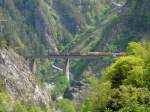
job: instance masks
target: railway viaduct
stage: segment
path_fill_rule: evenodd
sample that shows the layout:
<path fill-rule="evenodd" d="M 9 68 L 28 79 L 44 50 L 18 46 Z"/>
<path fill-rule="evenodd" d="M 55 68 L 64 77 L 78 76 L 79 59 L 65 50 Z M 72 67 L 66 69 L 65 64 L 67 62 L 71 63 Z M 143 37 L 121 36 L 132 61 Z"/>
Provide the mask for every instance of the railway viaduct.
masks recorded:
<path fill-rule="evenodd" d="M 53 58 L 55 59 L 60 58 L 65 60 L 65 65 L 63 71 L 68 81 L 70 81 L 70 73 L 69 69 L 70 63 L 69 64 L 70 59 L 77 58 L 89 59 L 94 58 L 107 57 L 105 56 L 118 57 L 125 56 L 128 54 L 124 52 L 48 52 L 46 56 L 44 57 L 47 58 Z M 33 72 L 35 72 L 35 62 L 33 62 L 32 69 Z"/>

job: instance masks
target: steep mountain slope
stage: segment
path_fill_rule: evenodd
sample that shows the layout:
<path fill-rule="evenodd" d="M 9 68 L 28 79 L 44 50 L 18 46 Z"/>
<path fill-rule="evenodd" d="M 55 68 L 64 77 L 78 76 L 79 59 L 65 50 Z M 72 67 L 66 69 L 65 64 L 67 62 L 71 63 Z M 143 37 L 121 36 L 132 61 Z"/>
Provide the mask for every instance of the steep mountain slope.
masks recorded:
<path fill-rule="evenodd" d="M 112 4 L 106 0 L 98 0 L 94 1 L 92 0 L 88 1 L 82 0 L 67 0 L 69 1 L 63 0 L 60 1 L 56 0 L 36 0 L 38 1 L 30 0 L 16 0 L 8 1 L 10 0 L 6 0 L 0 4 L 1 6 L 1 18 L 6 18 L 11 26 L 11 27 L 8 28 L 11 29 L 10 35 L 6 35 L 9 41 L 9 45 L 15 46 L 19 46 L 21 51 L 22 50 L 26 50 L 26 51 L 34 54 L 36 53 L 38 54 L 47 48 L 51 51 L 59 49 L 60 50 L 64 50 L 63 47 L 66 47 L 66 44 L 72 41 L 76 41 L 75 35 L 85 31 L 94 27 L 97 23 L 97 22 L 102 20 L 103 19 L 103 15 L 108 12 Z"/>
<path fill-rule="evenodd" d="M 79 51 L 85 46 L 85 42 L 78 50 L 79 43 L 86 41 L 89 41 L 89 37 L 83 36 L 84 32 L 89 32 L 89 35 L 97 29 L 96 25 L 101 22 L 104 18 L 106 13 L 110 11 L 113 8 L 110 1 L 104 0 L 98 0 L 94 1 L 92 0 L 88 1 L 84 0 L 68 0 L 70 1 L 62 0 L 61 1 L 55 0 L 36 0 L 38 1 L 30 0 L 14 0 L 10 1 L 8 0 L 4 0 L 0 5 L 1 14 L 1 18 L 4 18 L 8 20 L 7 26 L 10 26 L 6 30 L 6 34 L 0 37 L 1 46 L 5 46 L 8 45 L 12 47 L 19 53 L 24 56 L 32 55 L 33 57 L 39 55 L 42 57 L 46 51 L 66 51 L 71 50 L 74 48 Z M 93 39 L 93 44 L 98 38 Z M 86 49 L 89 50 L 91 49 Z"/>
<path fill-rule="evenodd" d="M 14 44 L 19 44 L 21 50 L 26 49 L 30 52 L 34 51 L 34 53 L 39 53 L 42 47 L 43 49 L 46 48 L 47 46 L 51 46 L 48 48 L 55 49 L 56 51 L 56 47 L 55 43 L 57 43 L 62 36 L 61 24 L 59 24 L 59 19 L 58 21 L 57 16 L 51 7 L 51 3 L 49 1 L 48 3 L 44 1 L 40 0 L 35 1 L 33 0 L 16 0 L 8 1 L 10 0 L 5 0 L 2 8 L 2 12 L 8 20 L 12 26 L 11 28 L 12 30 L 11 35 L 8 37 L 13 39 L 9 40 L 14 42 L 9 42 L 15 46 Z"/>
<path fill-rule="evenodd" d="M 8 19 L 12 26 L 10 29 L 14 29 L 8 34 L 0 37 L 1 40 L 7 42 L 2 42 L 12 46 L 21 54 L 25 56 L 30 55 L 34 56 L 38 55 L 42 56 L 46 51 L 115 51 L 124 50 L 127 45 L 128 41 L 139 40 L 142 38 L 149 38 L 148 33 L 149 35 L 149 2 L 148 0 L 127 0 L 127 4 L 125 0 L 60 0 L 16 0 L 8 1 L 10 0 L 5 0 L 4 3 L 1 3 L 1 9 L 2 17 Z M 101 60 L 97 61 L 92 60 L 92 62 L 84 60 L 77 60 L 73 61 L 72 71 L 78 78 L 88 67 L 95 73 L 100 74 L 97 72 L 99 68 L 104 67 L 108 65 L 110 59 L 104 58 L 105 62 Z M 46 78 L 48 74 L 54 74 L 55 72 L 51 67 L 47 67 L 47 72 L 41 76 Z M 38 73 L 43 74 L 42 69 L 46 61 L 38 62 L 40 64 Z M 57 61 L 57 65 L 62 66 L 61 60 Z M 50 60 L 47 61 L 50 63 Z"/>
<path fill-rule="evenodd" d="M 30 70 L 28 66 L 26 61 L 22 57 L 18 55 L 11 49 L 7 50 L 8 49 L 0 49 L 0 82 L 2 82 L 2 83 L 5 88 L 5 89 L 14 101 L 18 100 L 23 102 L 26 103 L 30 101 L 34 102 L 40 106 L 50 106 L 51 102 L 50 92 L 49 94 L 48 91 L 39 84 L 38 83 L 36 77 Z M 0 85 L 1 88 L 2 86 L 3 85 Z"/>
<path fill-rule="evenodd" d="M 150 3 L 148 0 L 134 0 L 132 1 L 128 0 L 125 6 L 124 6 L 116 19 L 117 20 L 112 21 L 112 23 L 105 28 L 105 29 L 107 33 L 104 33 L 104 38 L 103 38 L 105 41 L 105 38 L 111 38 L 110 41 L 108 41 L 104 42 L 109 44 L 112 43 L 116 45 L 119 50 L 124 49 L 129 41 L 137 41 L 143 38 L 150 38 L 148 35 L 149 35 L 150 31 L 149 29 L 150 25 L 150 15 L 149 11 Z M 102 47 L 103 46 L 100 42 L 100 47 Z"/>

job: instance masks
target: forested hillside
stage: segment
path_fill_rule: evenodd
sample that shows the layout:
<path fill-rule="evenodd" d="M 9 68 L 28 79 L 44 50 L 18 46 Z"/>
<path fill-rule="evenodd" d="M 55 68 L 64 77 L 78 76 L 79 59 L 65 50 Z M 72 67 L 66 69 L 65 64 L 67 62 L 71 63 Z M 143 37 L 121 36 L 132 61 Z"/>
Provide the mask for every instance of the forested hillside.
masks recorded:
<path fill-rule="evenodd" d="M 56 112 L 60 110 L 64 112 L 112 112 L 116 111 L 121 112 L 142 112 L 140 111 L 148 112 L 150 111 L 149 106 L 150 101 L 149 84 L 150 79 L 149 76 L 149 55 L 150 47 L 149 49 L 150 27 L 150 0 L 0 0 L 0 51 L 8 53 L 10 52 L 14 55 L 8 57 L 12 59 L 12 66 L 14 61 L 17 67 L 17 60 L 15 57 L 15 52 L 25 59 L 23 65 L 29 67 L 26 72 L 31 73 L 32 68 L 35 67 L 36 69 L 33 74 L 35 81 L 29 90 L 37 84 L 43 86 L 50 91 L 50 95 L 54 101 L 50 101 L 50 106 L 46 107 L 31 98 L 31 106 L 27 105 L 24 101 L 20 100 L 22 96 L 18 97 L 18 101 L 13 104 L 13 98 L 11 99 L 16 92 L 12 90 L 9 91 L 8 86 L 3 87 L 3 80 L 0 86 L 0 111 L 7 111 L 7 107 L 6 102 L 9 101 L 11 105 L 9 112 L 13 111 L 20 112 L 29 111 L 32 107 L 34 112 L 43 111 L 52 111 Z M 114 57 L 102 57 L 98 59 L 72 59 L 70 62 L 70 67 L 71 81 L 68 82 L 63 72 L 64 64 L 64 59 L 52 59 L 43 57 L 50 52 L 88 52 L 90 51 L 120 52 L 122 51 L 127 52 L 128 56 L 122 57 L 118 59 Z M 5 78 L 9 80 L 11 72 L 4 72 L 3 67 L 7 65 L 2 58 L 0 60 L 0 78 Z M 13 75 L 18 77 L 24 74 L 21 69 L 17 69 L 13 68 L 17 71 Z M 15 84 L 16 79 L 14 79 L 10 85 Z M 66 99 L 62 99 L 62 97 L 69 98 L 70 100 Z M 6 105 L 3 109 L 1 105 Z M 34 62 L 35 66 L 31 66 Z M 9 71 L 9 69 L 5 69 L 5 71 Z M 3 53 L 0 57 L 3 58 Z M 16 91 L 19 91 L 19 86 Z M 14 94 L 10 94 L 11 91 Z M 61 100 L 56 100 L 60 98 Z"/>
<path fill-rule="evenodd" d="M 7 38 L 15 38 L 11 40 L 15 42 L 10 41 L 9 45 L 14 44 L 13 46 L 19 46 L 21 50 L 26 50 L 24 49 L 30 50 L 30 53 L 33 49 L 35 53 L 39 53 L 42 48 L 45 50 L 44 48 L 48 48 L 50 50 L 63 50 L 62 46 L 63 47 L 67 47 L 64 45 L 68 43 L 73 40 L 75 41 L 74 37 L 75 35 L 85 31 L 91 27 L 95 27 L 95 26 L 100 19 L 102 19 L 101 15 L 103 15 L 108 12 L 111 6 L 107 3 L 103 2 L 106 0 L 98 1 L 81 1 L 75 0 L 77 1 L 70 0 L 68 1 L 64 0 L 60 1 L 54 0 L 45 0 L 47 1 L 41 0 L 34 1 L 32 0 L 12 0 L 11 2 L 7 0 L 5 0 L 1 5 L 1 17 L 7 19 L 11 25 L 11 36 L 7 34 Z"/>
<path fill-rule="evenodd" d="M 47 51 L 90 51 L 95 49 L 101 38 L 102 28 L 112 19 L 109 19 L 116 15 L 118 6 L 113 5 L 111 1 L 103 0 L 92 0 L 88 1 L 84 0 L 67 0 L 69 1 L 63 0 L 60 1 L 56 0 L 14 0 L 10 1 L 8 0 L 4 0 L 1 4 L 1 18 L 8 20 L 8 26 L 4 36 L 1 36 L 1 42 L 3 46 L 7 45 L 13 47 L 17 52 L 25 57 L 29 55 L 34 57 L 38 56 L 42 57 Z M 82 68 L 86 67 L 83 63 L 83 66 L 80 62 L 75 62 L 75 66 L 81 64 Z M 73 71 L 81 71 L 74 67 L 73 65 Z M 79 75 L 84 71 L 79 72 L 75 74 Z M 124 1 L 126 0 L 121 0 Z"/>

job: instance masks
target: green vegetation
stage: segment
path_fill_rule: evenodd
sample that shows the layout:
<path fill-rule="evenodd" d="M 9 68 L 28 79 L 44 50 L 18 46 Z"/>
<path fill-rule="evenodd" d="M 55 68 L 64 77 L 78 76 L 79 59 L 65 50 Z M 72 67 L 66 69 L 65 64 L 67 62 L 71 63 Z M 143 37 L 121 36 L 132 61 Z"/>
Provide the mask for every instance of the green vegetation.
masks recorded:
<path fill-rule="evenodd" d="M 96 32 L 96 34 L 94 33 L 97 28 L 97 25 L 103 21 L 106 17 L 111 8 L 110 4 L 108 4 L 102 1 L 97 0 L 81 1 L 84 3 L 80 4 L 78 1 L 70 0 L 35 0 L 12 0 L 11 2 L 7 1 L 5 3 L 5 7 L 2 8 L 2 12 L 5 17 L 9 20 L 10 28 L 9 34 L 0 37 L 0 47 L 9 47 L 14 48 L 17 52 L 25 57 L 28 56 L 39 56 L 41 57 L 49 51 L 54 51 L 57 49 L 60 51 L 69 51 L 75 49 L 79 46 L 78 52 L 84 48 L 84 51 L 90 51 L 98 40 L 100 40 L 99 35 L 99 31 Z M 44 82 L 54 82 L 58 86 L 59 78 L 57 77 L 64 75 L 58 71 L 54 70 L 51 66 L 51 61 L 42 59 L 38 61 L 39 72 L 37 72 L 40 80 Z M 87 63 L 83 63 L 79 60 L 78 62 L 74 62 L 73 71 L 77 71 L 74 73 L 77 74 L 77 78 L 79 78 L 86 67 Z M 84 44 L 80 44 L 81 41 Z M 79 67 L 75 66 L 78 65 Z M 82 70 L 80 69 L 85 68 Z M 48 38 L 47 36 L 48 33 Z"/>
<path fill-rule="evenodd" d="M 149 70 L 150 60 L 149 56 L 150 48 L 150 43 L 148 42 L 138 43 L 134 42 L 129 44 L 128 49 L 129 56 L 123 57 L 119 59 L 106 70 L 105 74 L 102 79 L 102 80 L 98 81 L 95 84 L 93 88 L 93 95 L 83 104 L 83 108 L 82 112 L 111 112 L 115 111 L 120 112 L 142 112 L 140 111 L 149 112 L 150 110 L 150 83 L 149 85 L 150 79 L 150 68 Z"/>
<path fill-rule="evenodd" d="M 24 104 L 19 101 L 14 101 L 16 102 L 12 101 L 12 100 L 6 92 L 0 92 L 0 112 L 43 112 L 45 111 L 41 111 L 43 110 L 34 103 L 33 102 L 31 103 L 28 102 L 27 104 Z"/>
<path fill-rule="evenodd" d="M 62 74 L 64 73 L 57 70 L 54 70 L 54 68 L 52 68 L 52 62 L 48 59 L 47 59 L 45 60 L 41 63 L 41 61 L 39 60 L 37 60 L 38 66 L 39 64 L 38 70 L 39 68 L 38 73 L 39 80 L 42 84 L 44 82 L 48 84 L 51 95 L 51 96 L 55 98 L 56 97 L 63 96 L 65 90 L 69 85 L 69 84 L 64 74 Z"/>
<path fill-rule="evenodd" d="M 60 100 L 56 102 L 55 103 L 55 107 L 57 110 L 61 110 L 61 112 L 76 112 L 75 109 L 74 104 L 70 101 L 66 99 L 62 99 L 64 100 Z"/>
<path fill-rule="evenodd" d="M 19 53 L 25 57 L 28 55 L 36 56 L 40 56 L 42 59 L 36 59 L 38 67 L 37 75 L 39 80 L 47 84 L 49 88 L 52 97 L 62 96 L 69 85 L 63 73 L 57 70 L 52 67 L 53 62 L 63 68 L 63 60 L 57 60 L 43 59 L 42 57 L 49 51 L 56 51 L 57 49 L 60 51 L 111 51 L 124 50 L 127 46 L 129 44 L 127 50 L 128 56 L 117 59 L 104 73 L 100 81 L 98 77 L 91 76 L 93 71 L 100 76 L 103 67 L 105 67 L 114 60 L 106 57 L 98 60 L 76 60 L 71 62 L 71 71 L 74 75 L 75 79 L 80 80 L 93 86 L 92 96 L 79 106 L 74 104 L 69 100 L 63 99 L 54 103 L 54 107 L 61 110 L 64 112 L 73 112 L 77 111 L 86 112 L 142 112 L 149 112 L 150 110 L 150 56 L 150 42 L 140 42 L 142 43 L 135 42 L 129 43 L 130 41 L 138 41 L 142 38 L 149 38 L 150 20 L 150 4 L 149 0 L 127 0 L 127 3 L 122 9 L 113 8 L 112 3 L 107 2 L 110 0 L 82 0 L 82 4 L 79 0 L 11 0 L 11 2 L 6 0 L 5 7 L 0 8 L 3 14 L 2 15 L 8 19 L 11 24 L 8 28 L 8 33 L 0 37 L 0 48 L 2 47 L 6 48 L 10 47 L 14 49 Z M 41 112 L 45 110 L 32 102 L 25 104 L 20 101 L 13 101 L 7 93 L 4 87 L 0 85 L 0 111 L 5 112 Z M 121 3 L 121 2 L 126 0 L 115 0 Z M 85 72 L 88 68 L 92 71 Z"/>
<path fill-rule="evenodd" d="M 73 104 L 70 100 L 65 99 L 56 101 L 54 104 L 54 106 L 56 110 L 60 110 L 63 112 L 77 112 L 75 111 L 84 112 L 115 112 L 113 111 L 120 112 L 142 112 L 140 111 L 149 112 L 150 110 L 150 66 L 149 68 L 150 62 L 150 57 L 149 59 L 150 51 L 150 44 L 147 40 L 143 42 L 132 42 L 128 44 L 127 53 L 128 51 L 128 56 L 122 57 L 118 59 L 109 67 L 107 69 L 104 73 L 102 79 L 99 79 L 93 76 L 89 76 L 92 74 L 90 71 L 85 72 L 82 78 L 84 83 L 87 83 L 92 85 L 92 96 L 89 97 L 83 104 L 77 105 Z"/>
<path fill-rule="evenodd" d="M 4 82 L 0 80 L 0 112 L 48 112 L 43 110 L 45 110 L 45 109 L 43 106 L 42 108 L 37 105 L 33 102 L 31 101 L 27 101 L 29 102 L 24 103 L 18 100 L 19 101 L 16 101 L 12 100 L 12 99 L 6 91 L 5 89 Z M 50 110 L 48 111 L 50 112 Z"/>
<path fill-rule="evenodd" d="M 56 77 L 56 78 L 54 82 L 55 86 L 53 90 L 52 91 L 52 96 L 56 97 L 59 96 L 63 96 L 63 95 L 65 91 L 69 85 L 69 84 L 65 76 L 58 75 L 60 76 Z"/>

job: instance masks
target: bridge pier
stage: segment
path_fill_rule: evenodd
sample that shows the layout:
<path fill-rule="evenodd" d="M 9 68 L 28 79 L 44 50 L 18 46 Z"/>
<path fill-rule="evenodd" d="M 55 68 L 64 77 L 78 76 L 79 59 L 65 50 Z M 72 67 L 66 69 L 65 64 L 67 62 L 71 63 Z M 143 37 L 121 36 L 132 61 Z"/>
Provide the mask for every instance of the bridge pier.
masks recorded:
<path fill-rule="evenodd" d="M 70 79 L 70 75 L 69 72 L 70 74 L 69 68 L 70 64 L 69 63 L 69 59 L 68 57 L 65 61 L 64 72 L 65 75 L 69 83 Z"/>

